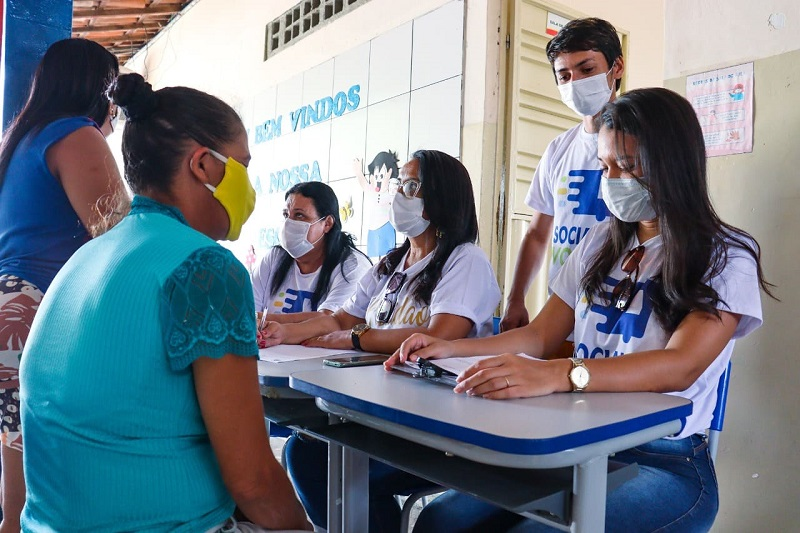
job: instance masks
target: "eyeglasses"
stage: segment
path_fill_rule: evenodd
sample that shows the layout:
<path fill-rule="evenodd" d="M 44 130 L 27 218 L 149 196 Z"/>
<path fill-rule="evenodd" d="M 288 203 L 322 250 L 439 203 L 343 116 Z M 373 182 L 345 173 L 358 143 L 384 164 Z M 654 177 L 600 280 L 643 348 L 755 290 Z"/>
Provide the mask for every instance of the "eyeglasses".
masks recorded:
<path fill-rule="evenodd" d="M 622 262 L 622 270 L 627 274 L 614 288 L 612 294 L 612 303 L 615 308 L 623 312 L 627 310 L 631 303 L 636 293 L 636 286 L 638 281 L 639 271 L 639 266 L 645 252 L 645 247 L 640 245 L 628 252 Z M 634 274 L 633 280 L 630 274 Z"/>
<path fill-rule="evenodd" d="M 399 185 L 398 190 L 402 195 L 408 198 L 411 198 L 416 196 L 421 187 L 421 181 L 414 179 L 410 179 Z"/>
<path fill-rule="evenodd" d="M 379 308 L 377 315 L 377 321 L 380 323 L 388 323 L 391 317 L 395 307 L 397 299 L 397 294 L 404 284 L 406 279 L 406 273 L 394 272 L 387 284 L 386 291 L 384 295 L 384 299 Z"/>

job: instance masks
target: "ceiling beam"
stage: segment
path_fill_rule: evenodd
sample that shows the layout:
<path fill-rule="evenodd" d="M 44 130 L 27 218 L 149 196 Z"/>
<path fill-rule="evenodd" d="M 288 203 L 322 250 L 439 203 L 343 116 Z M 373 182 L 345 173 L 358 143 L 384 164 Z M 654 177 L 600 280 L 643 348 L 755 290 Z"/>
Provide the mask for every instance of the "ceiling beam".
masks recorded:
<path fill-rule="evenodd" d="M 150 39 L 148 37 L 119 36 L 121 37 L 112 37 L 91 39 L 95 42 L 106 47 L 119 43 L 121 48 L 127 48 L 131 46 L 142 46 Z"/>
<path fill-rule="evenodd" d="M 154 23 L 150 25 L 135 24 L 105 25 L 100 26 L 94 25 L 83 27 L 73 27 L 73 33 L 89 34 L 94 33 L 98 33 L 112 31 L 135 31 L 156 32 L 160 30 L 164 25 Z"/>
<path fill-rule="evenodd" d="M 179 13 L 182 8 L 171 6 L 157 6 L 143 9 L 77 9 L 73 11 L 73 19 L 85 19 L 89 18 L 96 19 L 103 19 L 125 17 L 130 17 L 134 16 L 139 17 L 150 15 L 170 15 Z"/>

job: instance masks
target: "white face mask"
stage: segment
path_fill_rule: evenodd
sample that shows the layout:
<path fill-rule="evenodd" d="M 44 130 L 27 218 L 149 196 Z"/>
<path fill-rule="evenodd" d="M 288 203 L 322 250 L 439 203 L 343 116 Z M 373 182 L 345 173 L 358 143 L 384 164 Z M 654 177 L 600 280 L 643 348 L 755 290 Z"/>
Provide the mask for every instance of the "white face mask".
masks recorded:
<path fill-rule="evenodd" d="M 429 226 L 430 221 L 423 218 L 422 213 L 424 208 L 423 199 L 415 197 L 408 198 L 399 193 L 394 196 L 389 213 L 389 221 L 396 231 L 404 234 L 409 237 L 416 237 L 423 233 Z"/>
<path fill-rule="evenodd" d="M 612 93 L 607 77 L 613 68 L 604 74 L 599 74 L 586 78 L 574 81 L 558 86 L 562 101 L 566 105 L 581 117 L 586 116 L 595 116 L 609 100 Z"/>
<path fill-rule="evenodd" d="M 601 178 L 601 188 L 603 199 L 610 212 L 617 218 L 625 222 L 636 222 L 656 219 L 656 214 L 652 206 L 650 195 L 644 186 L 637 180 L 633 178 L 619 178 L 611 179 L 605 177 Z"/>
<path fill-rule="evenodd" d="M 324 219 L 323 217 L 312 223 L 294 220 L 289 218 L 284 219 L 284 223 L 279 232 L 279 241 L 282 246 L 292 258 L 297 259 L 303 256 L 313 250 L 313 245 L 320 241 L 324 235 L 312 243 L 308 241 L 307 236 L 311 226 Z"/>

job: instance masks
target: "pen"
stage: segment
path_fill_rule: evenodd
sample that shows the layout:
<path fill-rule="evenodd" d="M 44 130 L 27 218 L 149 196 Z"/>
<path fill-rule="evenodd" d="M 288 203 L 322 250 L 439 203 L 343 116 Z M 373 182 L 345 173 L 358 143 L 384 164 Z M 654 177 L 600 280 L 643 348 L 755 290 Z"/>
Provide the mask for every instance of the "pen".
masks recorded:
<path fill-rule="evenodd" d="M 263 330 L 265 325 L 267 321 L 266 319 L 267 315 L 267 308 L 265 307 L 262 312 L 262 313 L 258 329 L 259 331 Z"/>

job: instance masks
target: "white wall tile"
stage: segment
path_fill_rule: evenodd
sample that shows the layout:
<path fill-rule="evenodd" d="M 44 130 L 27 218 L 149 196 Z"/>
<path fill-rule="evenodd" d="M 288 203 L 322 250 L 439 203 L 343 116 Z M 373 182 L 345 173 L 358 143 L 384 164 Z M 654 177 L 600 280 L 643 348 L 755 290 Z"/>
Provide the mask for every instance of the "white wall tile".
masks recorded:
<path fill-rule="evenodd" d="M 303 104 L 303 96 L 302 92 L 303 84 L 303 75 L 300 74 L 278 85 L 276 93 L 276 107 L 275 112 L 276 116 L 282 116 L 282 136 L 286 136 L 294 133 L 292 125 L 291 114 L 300 108 Z"/>
<path fill-rule="evenodd" d="M 355 85 L 359 86 L 358 94 L 360 99 L 357 109 L 361 109 L 366 108 L 368 102 L 369 86 L 370 56 L 370 43 L 368 42 L 334 58 L 334 66 L 333 95 L 341 91 L 347 92 Z"/>
<path fill-rule="evenodd" d="M 305 72 L 303 76 L 302 105 L 313 105 L 316 100 L 332 95 L 334 68 L 334 60 L 332 59 Z"/>
<path fill-rule="evenodd" d="M 354 166 L 354 159 L 364 160 L 365 155 L 367 124 L 367 107 L 334 119 L 331 123 L 331 135 L 329 167 L 329 182 L 356 176 Z"/>
<path fill-rule="evenodd" d="M 369 82 L 369 100 L 370 105 L 410 91 L 411 61 L 412 21 L 372 40 L 371 44 Z"/>
<path fill-rule="evenodd" d="M 320 169 L 321 181 L 327 182 L 329 174 L 329 161 L 331 134 L 331 120 L 302 129 L 300 133 L 300 157 L 303 164 L 310 164 L 314 161 L 317 161 Z"/>
<path fill-rule="evenodd" d="M 462 99 L 461 82 L 463 77 L 459 76 L 412 92 L 411 97 L 410 122 L 408 142 L 410 154 L 419 149 L 436 149 L 447 153 L 455 157 L 460 157 L 461 103 Z"/>
<path fill-rule="evenodd" d="M 378 152 L 387 151 L 392 151 L 396 152 L 401 164 L 407 160 L 408 154 L 409 116 L 409 94 L 407 93 L 369 107 L 367 121 L 367 138 L 364 167 Z"/>
<path fill-rule="evenodd" d="M 340 215 L 342 222 L 343 230 L 353 235 L 356 240 L 356 244 L 366 244 L 365 233 L 362 237 L 363 215 L 363 194 L 356 178 L 349 178 L 329 183 L 336 194 L 340 208 Z"/>
<path fill-rule="evenodd" d="M 463 0 L 458 0 L 449 3 L 434 11 L 413 21 L 413 43 L 411 89 L 413 90 L 462 74 L 464 6 Z"/>

